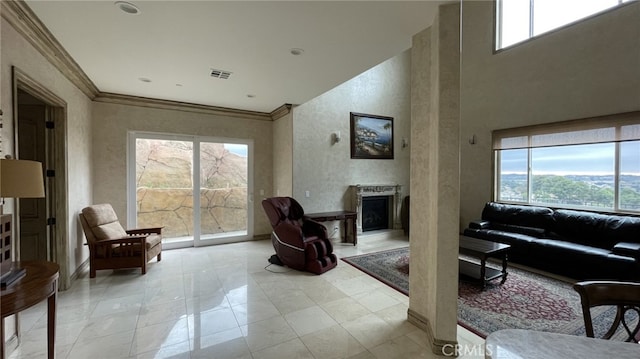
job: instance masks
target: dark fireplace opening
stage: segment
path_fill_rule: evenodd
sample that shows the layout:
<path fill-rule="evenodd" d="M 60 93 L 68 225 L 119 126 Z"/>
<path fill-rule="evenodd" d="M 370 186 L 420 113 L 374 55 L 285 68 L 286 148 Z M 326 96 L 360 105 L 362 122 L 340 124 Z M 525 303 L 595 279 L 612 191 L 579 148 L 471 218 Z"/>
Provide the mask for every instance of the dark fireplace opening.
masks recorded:
<path fill-rule="evenodd" d="M 371 196 L 362 198 L 362 228 L 363 232 L 382 229 L 389 229 L 389 196 Z"/>

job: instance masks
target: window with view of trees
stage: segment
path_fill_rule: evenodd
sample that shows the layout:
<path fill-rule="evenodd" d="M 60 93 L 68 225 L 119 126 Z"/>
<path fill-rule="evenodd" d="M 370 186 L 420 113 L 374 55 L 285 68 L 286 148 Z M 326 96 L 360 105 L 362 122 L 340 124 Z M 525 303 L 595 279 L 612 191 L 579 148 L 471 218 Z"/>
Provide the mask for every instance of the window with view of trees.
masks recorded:
<path fill-rule="evenodd" d="M 547 205 L 555 207 L 582 208 L 607 211 L 640 212 L 640 112 L 639 112 L 545 125 L 495 131 L 493 137 L 496 166 L 496 200 L 503 202 Z"/>
<path fill-rule="evenodd" d="M 496 0 L 496 49 L 502 49 L 574 22 L 592 15 L 634 0 Z"/>

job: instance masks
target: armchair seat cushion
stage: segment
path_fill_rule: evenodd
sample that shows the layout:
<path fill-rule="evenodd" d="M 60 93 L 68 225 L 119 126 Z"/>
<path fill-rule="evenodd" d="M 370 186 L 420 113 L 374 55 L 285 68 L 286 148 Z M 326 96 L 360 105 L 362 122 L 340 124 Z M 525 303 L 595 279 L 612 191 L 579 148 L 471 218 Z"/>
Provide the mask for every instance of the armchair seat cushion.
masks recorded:
<path fill-rule="evenodd" d="M 146 244 L 146 249 L 150 249 L 156 246 L 161 243 L 162 239 L 162 236 L 155 234 L 154 235 L 150 235 L 147 237 Z"/>

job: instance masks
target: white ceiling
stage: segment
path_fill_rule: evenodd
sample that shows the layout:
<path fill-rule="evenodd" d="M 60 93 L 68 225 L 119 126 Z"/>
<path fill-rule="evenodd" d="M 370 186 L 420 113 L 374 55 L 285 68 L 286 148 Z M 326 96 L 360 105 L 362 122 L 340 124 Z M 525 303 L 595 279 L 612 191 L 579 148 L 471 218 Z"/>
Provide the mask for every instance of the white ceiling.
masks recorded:
<path fill-rule="evenodd" d="M 128 15 L 116 7 L 113 1 L 88 0 L 80 1 L 27 1 L 28 5 L 79 65 L 100 91 L 222 107 L 264 112 L 271 112 L 285 103 L 302 104 L 411 47 L 411 36 L 431 25 L 437 6 L 444 1 L 187 1 L 182 0 L 166 1 L 132 0 L 142 12 L 137 15 Z M 230 71 L 232 76 L 226 80 L 209 77 L 211 69 Z M 290 55 L 291 48 L 302 48 L 305 52 L 300 56 Z M 139 78 L 147 78 L 152 82 L 142 82 Z"/>

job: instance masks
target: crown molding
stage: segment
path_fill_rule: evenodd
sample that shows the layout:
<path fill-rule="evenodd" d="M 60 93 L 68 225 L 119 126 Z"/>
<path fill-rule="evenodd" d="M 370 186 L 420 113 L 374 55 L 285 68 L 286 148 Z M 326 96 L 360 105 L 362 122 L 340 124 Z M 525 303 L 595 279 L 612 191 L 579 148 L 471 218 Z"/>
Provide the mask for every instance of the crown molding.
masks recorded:
<path fill-rule="evenodd" d="M 68 79 L 89 98 L 93 99 L 99 94 L 99 90 L 70 55 L 50 32 L 30 8 L 23 0 L 5 0 L 1 2 L 1 15 L 52 64 Z"/>
<path fill-rule="evenodd" d="M 274 121 L 290 113 L 293 106 L 292 104 L 284 104 L 272 111 L 270 114 L 271 119 Z"/>
<path fill-rule="evenodd" d="M 272 119 L 269 113 L 236 109 L 197 104 L 168 100 L 150 98 L 101 92 L 93 101 L 99 102 L 119 104 L 143 107 L 199 113 L 213 115 L 225 116 L 266 121 L 271 121 Z"/>

